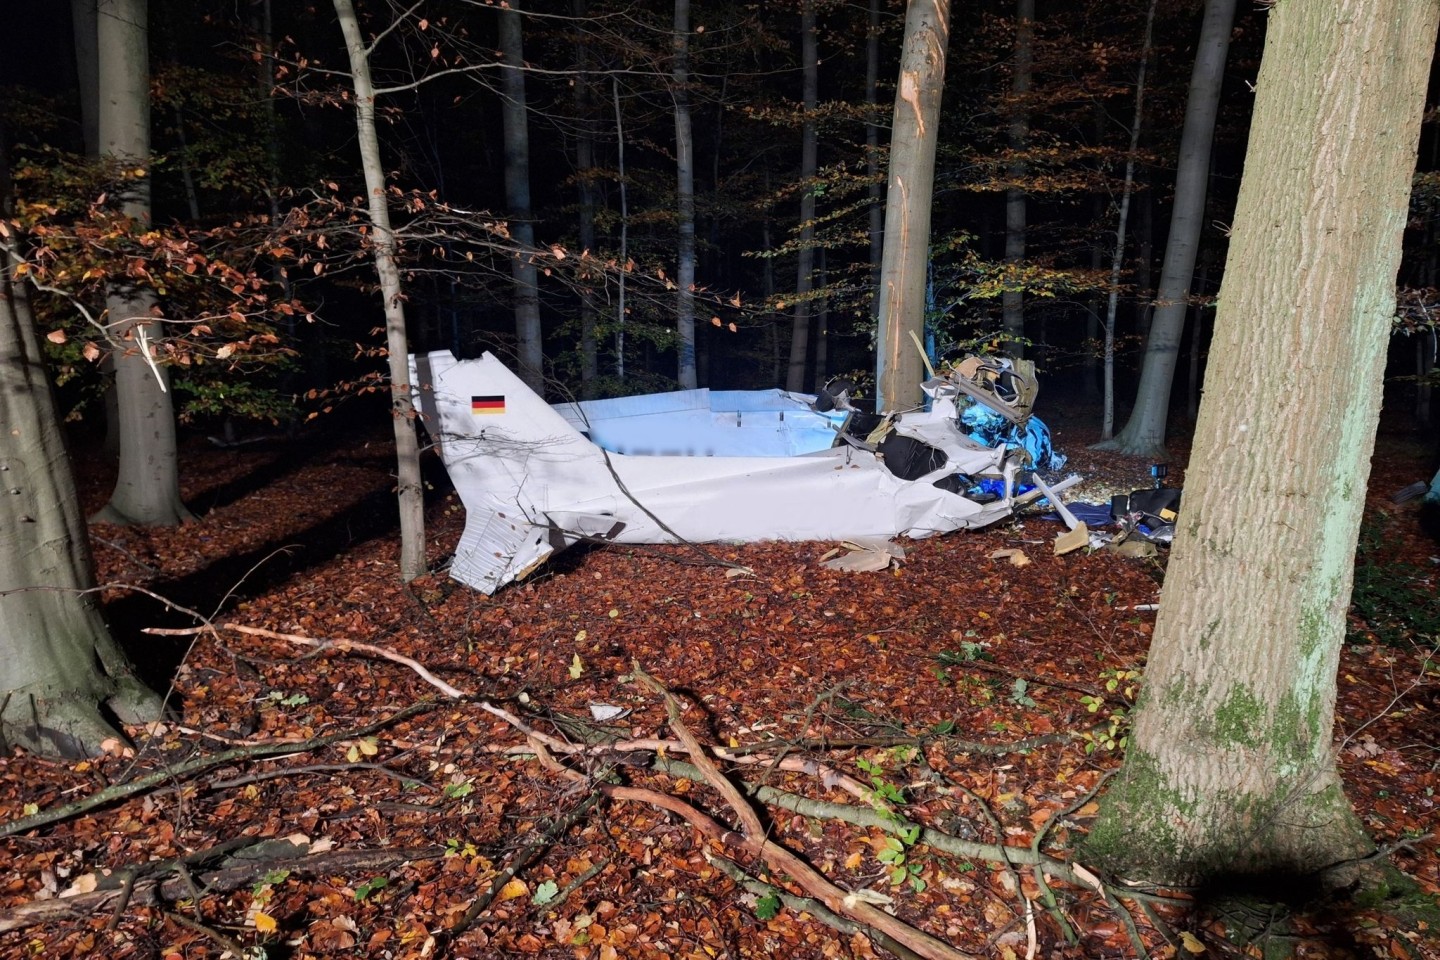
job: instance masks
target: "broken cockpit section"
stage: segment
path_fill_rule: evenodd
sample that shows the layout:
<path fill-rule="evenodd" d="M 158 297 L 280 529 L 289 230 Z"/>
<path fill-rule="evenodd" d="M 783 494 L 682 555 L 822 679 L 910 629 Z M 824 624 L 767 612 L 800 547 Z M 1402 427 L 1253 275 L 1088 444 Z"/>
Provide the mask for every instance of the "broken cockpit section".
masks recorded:
<path fill-rule="evenodd" d="M 977 402 L 1027 433 L 1035 393 L 1033 367 L 990 358 L 968 368 L 963 365 L 924 384 L 931 408 L 877 417 L 786 391 L 686 391 L 549 406 L 491 354 L 462 362 L 446 351 L 410 358 L 416 402 L 466 509 L 466 525 L 451 566 L 452 576 L 487 593 L 523 577 L 557 551 L 581 541 L 637 543 L 827 540 L 899 536 L 916 538 L 992 524 L 1043 493 L 1022 488 L 1033 476 L 1037 455 L 1020 443 L 978 441 L 966 433 L 959 406 Z"/>

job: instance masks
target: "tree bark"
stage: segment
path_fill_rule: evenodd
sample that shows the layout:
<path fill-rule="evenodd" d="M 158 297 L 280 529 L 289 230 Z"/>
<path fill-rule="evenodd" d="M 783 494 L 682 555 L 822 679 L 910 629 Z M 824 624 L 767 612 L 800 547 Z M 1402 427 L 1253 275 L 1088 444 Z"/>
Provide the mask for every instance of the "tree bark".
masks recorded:
<path fill-rule="evenodd" d="M 1118 215 L 1114 252 L 1112 260 L 1106 317 L 1103 324 L 1103 348 L 1102 385 L 1103 405 L 1101 434 L 1102 442 L 1111 439 L 1113 433 L 1114 411 L 1114 375 L 1115 345 L 1120 283 L 1124 260 L 1129 213 L 1134 187 L 1135 160 L 1138 148 L 1144 114 L 1145 82 L 1149 55 L 1151 51 L 1157 0 L 1149 0 L 1140 65 L 1137 71 L 1136 98 Z"/>
<path fill-rule="evenodd" d="M 18 745 L 45 755 L 75 757 L 99 753 L 103 739 L 120 736 L 105 713 L 132 724 L 159 718 L 160 699 L 136 679 L 101 617 L 95 598 L 93 566 L 56 404 L 24 288 L 12 280 L 15 263 L 7 250 L 0 250 L 0 434 L 7 438 L 0 452 L 0 530 L 5 530 L 5 549 L 0 551 L 0 705 L 0 755 Z M 3 163 L 4 143 L 0 143 L 0 207 L 11 194 Z"/>
<path fill-rule="evenodd" d="M 1029 111 L 1027 99 L 1031 85 L 1033 61 L 1033 29 L 1035 13 L 1034 0 L 1016 0 L 1015 46 L 1011 88 L 1011 117 L 1008 130 L 1009 146 L 1013 156 L 1007 167 L 1007 177 L 1012 183 L 1006 194 L 1005 262 L 1017 270 L 1024 260 L 1026 248 L 1027 214 L 1026 191 L 1016 183 L 1028 174 L 1028 166 L 1020 157 L 1029 141 Z M 1024 302 L 1022 289 L 1009 289 L 1009 283 L 1002 293 L 1002 320 L 1005 350 L 1018 357 L 1025 354 Z"/>
<path fill-rule="evenodd" d="M 1358 0 L 1282 0 L 1271 8 L 1247 155 L 1212 341 L 1212 356 L 1174 549 L 1127 757 L 1088 842 L 1090 858 L 1127 875 L 1180 884 L 1238 874 L 1305 875 L 1364 855 L 1371 846 L 1342 793 L 1333 747 L 1336 676 L 1379 407 L 1402 237 L 1440 5 L 1436 0 L 1399 0 L 1381 7 Z"/>
<path fill-rule="evenodd" d="M 164 335 L 153 290 L 116 281 L 107 292 L 107 325 L 112 339 L 119 413 L 119 473 L 109 502 L 95 517 L 100 521 L 123 524 L 172 525 L 194 519 L 180 499 L 175 420 L 167 367 L 160 365 L 158 347 Z M 147 0 L 101 0 L 97 8 L 98 80 L 102 94 L 98 119 L 100 151 L 134 169 L 150 169 Z M 145 228 L 150 223 L 150 184 L 147 176 L 130 179 L 124 200 L 124 213 Z"/>
<path fill-rule="evenodd" d="M 414 425 L 415 415 L 408 369 L 408 343 L 401 278 L 396 259 L 396 239 L 392 229 L 386 194 L 386 185 L 375 121 L 375 92 L 369 69 L 369 49 L 365 45 L 351 0 L 332 0 L 347 48 L 355 101 L 358 146 L 367 190 L 373 257 L 383 301 L 391 394 L 391 410 L 397 462 L 397 492 L 401 537 L 399 565 L 402 579 L 407 583 L 426 572 L 423 490 L 419 464 L 419 447 Z"/>
<path fill-rule="evenodd" d="M 1162 458 L 1171 394 L 1203 223 L 1212 144 L 1236 0 L 1207 0 L 1196 59 L 1192 74 L 1178 160 L 1174 203 L 1154 315 L 1150 325 L 1136 402 L 1124 429 L 1102 448 L 1133 455 Z"/>
<path fill-rule="evenodd" d="M 787 390 L 797 392 L 805 390 L 805 372 L 810 336 L 813 285 L 816 199 L 813 185 L 818 163 L 818 135 L 815 114 L 818 104 L 818 53 L 815 0 L 803 0 L 801 20 L 802 74 L 802 132 L 800 182 L 800 227 L 798 240 L 795 299 L 792 314 L 792 334 L 786 385 Z"/>
<path fill-rule="evenodd" d="M 878 91 L 880 16 L 880 0 L 869 0 L 866 52 L 866 78 L 865 91 L 868 121 L 866 125 L 866 155 L 867 175 L 870 180 L 868 222 L 871 297 L 870 314 L 872 321 L 878 324 L 880 276 L 882 266 L 885 210 L 881 174 L 881 151 L 879 145 L 880 125 L 875 121 L 879 116 Z"/>
<path fill-rule="evenodd" d="M 576 149 L 576 173 L 579 205 L 578 216 L 578 238 L 582 253 L 595 253 L 595 166 L 594 157 L 595 137 L 594 120 L 595 100 L 594 81 L 590 74 L 590 51 L 588 42 L 582 38 L 577 49 L 578 66 L 575 81 L 575 102 L 577 118 Z M 598 371 L 597 307 L 587 277 L 580 276 L 581 362 L 581 396 L 588 399 L 594 397 Z M 572 14 L 579 25 L 588 15 L 588 0 L 572 0 Z"/>
<path fill-rule="evenodd" d="M 510 233 L 522 250 L 511 259 L 519 375 L 538 394 L 544 394 L 544 371 L 543 338 L 539 308 L 537 267 L 530 252 L 535 247 L 529 178 L 529 145 L 520 0 L 512 1 L 499 7 L 499 44 L 501 53 L 502 105 L 505 192 L 510 221 Z"/>
<path fill-rule="evenodd" d="M 696 272 L 693 139 L 689 86 L 690 0 L 674 0 L 672 47 L 673 59 L 672 70 L 676 148 L 678 246 L 677 255 L 677 328 L 678 382 L 681 389 L 692 389 L 697 386 L 695 346 L 695 322 L 694 289 Z"/>
<path fill-rule="evenodd" d="M 892 129 L 880 295 L 877 365 L 878 394 L 881 411 L 901 411 L 919 404 L 922 361 L 909 334 L 923 335 L 926 276 L 936 149 L 949 29 L 950 0 L 910 0 L 907 10 Z"/>

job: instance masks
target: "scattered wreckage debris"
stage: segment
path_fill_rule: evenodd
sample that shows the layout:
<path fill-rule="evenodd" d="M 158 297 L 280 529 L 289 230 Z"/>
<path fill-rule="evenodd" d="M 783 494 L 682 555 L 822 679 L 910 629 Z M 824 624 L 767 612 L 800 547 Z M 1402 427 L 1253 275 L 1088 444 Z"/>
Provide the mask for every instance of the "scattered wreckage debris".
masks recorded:
<path fill-rule="evenodd" d="M 905 553 L 904 547 L 886 538 L 876 537 L 858 537 L 842 542 L 840 547 L 831 549 L 818 560 L 824 568 L 848 572 L 873 572 L 885 570 L 904 561 Z"/>
<path fill-rule="evenodd" d="M 960 420 L 960 404 L 981 403 L 1026 435 L 1037 388 L 1032 363 L 997 358 L 973 359 L 923 385 L 931 409 L 879 415 L 851 409 L 842 392 L 827 395 L 828 403 L 782 391 L 688 391 L 550 406 L 491 354 L 465 361 L 440 351 L 410 358 L 416 401 L 466 510 L 466 525 L 451 566 L 451 576 L 488 594 L 525 576 L 559 550 L 581 542 L 644 543 L 918 538 L 990 525 L 1011 516 L 1017 508 L 1074 485 L 1078 476 L 1047 487 L 1035 486 L 1034 455 L 1020 443 L 982 443 L 968 436 Z"/>
<path fill-rule="evenodd" d="M 1050 501 L 1056 505 L 1056 514 L 1069 528 L 1055 539 L 1055 552 L 1057 556 L 1087 547 L 1110 550 L 1130 558 L 1145 558 L 1158 556 L 1158 546 L 1171 544 L 1174 534 L 1174 523 L 1178 516 L 1181 494 L 1180 489 L 1158 486 L 1151 489 L 1116 495 L 1106 504 L 1080 502 L 1064 505 L 1052 497 Z"/>

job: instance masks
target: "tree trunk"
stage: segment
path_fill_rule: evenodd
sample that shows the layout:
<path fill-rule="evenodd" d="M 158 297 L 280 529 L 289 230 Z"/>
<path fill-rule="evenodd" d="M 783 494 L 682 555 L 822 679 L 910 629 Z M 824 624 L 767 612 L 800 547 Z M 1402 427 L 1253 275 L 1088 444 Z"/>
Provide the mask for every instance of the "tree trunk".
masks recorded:
<path fill-rule="evenodd" d="M 878 91 L 880 15 L 880 0 L 869 0 L 869 12 L 866 51 L 866 79 L 865 92 L 867 108 L 866 139 L 866 153 L 867 175 L 870 180 L 868 222 L 871 297 L 870 314 L 872 321 L 878 324 L 880 276 L 882 267 L 885 210 L 881 177 L 881 152 L 879 146 L 880 125 L 875 121 L 879 116 Z"/>
<path fill-rule="evenodd" d="M 816 201 L 814 183 L 818 162 L 818 136 L 815 114 L 818 104 L 818 53 L 815 0 L 803 0 L 801 21 L 802 59 L 802 108 L 803 112 L 800 181 L 800 224 L 795 297 L 792 316 L 792 334 L 786 388 L 794 393 L 804 390 L 812 310 Z"/>
<path fill-rule="evenodd" d="M 538 293 L 538 271 L 533 257 L 534 237 L 529 180 L 528 113 L 526 103 L 520 0 L 513 0 L 499 8 L 499 44 L 501 53 L 502 105 L 505 192 L 510 221 L 510 234 L 522 251 L 511 259 L 519 375 L 537 393 L 544 394 L 544 357 Z"/>
<path fill-rule="evenodd" d="M 615 366 L 617 379 L 623 384 L 626 375 L 625 364 L 626 280 L 629 270 L 628 243 L 628 202 L 624 128 L 618 78 L 612 78 L 612 92 L 616 134 L 618 194 L 620 210 L 619 268 L 617 282 L 615 350 L 616 357 Z"/>
<path fill-rule="evenodd" d="M 677 330 L 678 382 L 681 389 L 694 389 L 697 385 L 695 358 L 695 321 L 694 290 L 696 273 L 693 138 L 690 105 L 689 78 L 690 0 L 675 0 L 672 41 L 672 69 L 676 147 L 678 242 L 677 261 Z"/>
<path fill-rule="evenodd" d="M 595 133 L 593 116 L 595 108 L 594 82 L 590 74 L 590 53 L 588 43 L 582 39 L 578 47 L 578 67 L 575 82 L 575 101 L 577 121 L 576 146 L 576 173 L 579 204 L 578 217 L 578 238 L 582 253 L 595 253 L 595 166 L 594 157 Z M 597 308 L 588 277 L 581 275 L 580 281 L 581 359 L 581 396 L 588 399 L 594 397 L 598 371 Z M 588 15 L 588 0 L 572 0 L 572 13 L 577 23 L 583 22 Z"/>
<path fill-rule="evenodd" d="M 1147 14 L 1141 60 L 1137 73 L 1136 100 L 1119 210 L 1104 329 L 1102 380 L 1103 407 L 1101 437 L 1103 442 L 1112 438 L 1114 417 L 1114 388 L 1115 344 L 1120 282 L 1124 260 L 1129 212 L 1133 193 L 1135 162 L 1142 127 L 1146 72 L 1152 41 L 1157 0 L 1150 0 Z"/>
<path fill-rule="evenodd" d="M 7 439 L 0 451 L 0 530 L 5 530 L 5 549 L 0 551 L 0 705 L 0 755 L 19 745 L 45 755 L 75 757 L 99 753 L 103 739 L 120 736 L 105 713 L 131 724 L 159 718 L 160 699 L 136 679 L 102 619 L 95 596 L 93 566 L 56 405 L 24 288 L 12 281 L 14 262 L 7 252 L 0 252 L 0 395 L 0 434 Z M 0 143 L 0 206 L 11 195 L 3 164 L 4 143 Z"/>
<path fill-rule="evenodd" d="M 419 447 L 414 425 L 415 415 L 408 369 L 408 344 L 401 279 L 396 259 L 396 241 L 391 225 L 386 194 L 386 185 L 375 121 L 375 92 L 369 70 L 369 48 L 365 45 L 351 0 L 332 0 L 347 47 L 355 102 L 358 146 L 367 190 L 373 257 L 383 301 L 391 394 L 393 431 L 397 461 L 397 491 L 401 536 L 399 565 L 402 578 L 406 583 L 426 573 L 423 489 L 419 464 Z"/>
<path fill-rule="evenodd" d="M 1126 760 L 1088 843 L 1088 854 L 1104 866 L 1160 883 L 1187 883 L 1238 874 L 1303 875 L 1365 855 L 1370 845 L 1342 793 L 1333 744 L 1337 668 L 1352 583 L 1354 555 L 1377 425 L 1403 229 L 1440 6 L 1435 0 L 1398 0 L 1381 8 L 1361 0 L 1283 0 L 1271 9 L 1247 155 L 1212 341 L 1212 356 L 1169 573 Z"/>
<path fill-rule="evenodd" d="M 95 517 L 100 521 L 123 524 L 172 525 L 194 519 L 180 499 L 175 424 L 168 369 L 156 362 L 164 330 L 154 318 L 157 311 L 153 290 L 116 282 L 107 291 L 107 323 L 112 340 L 119 411 L 119 473 L 110 501 Z M 148 170 L 150 164 L 147 0 L 102 0 L 98 7 L 97 35 L 101 97 L 98 122 L 100 148 L 104 154 Z M 143 226 L 150 222 L 150 189 L 147 177 L 131 181 L 124 202 L 124 213 Z"/>
<path fill-rule="evenodd" d="M 79 101 L 81 117 L 82 142 L 87 157 L 99 156 L 99 80 L 98 21 L 97 0 L 71 0 L 73 37 L 77 65 Z"/>
<path fill-rule="evenodd" d="M 923 335 L 926 276 L 935 158 L 949 29 L 950 0 L 910 0 L 907 10 L 892 129 L 881 284 L 880 323 L 877 344 L 877 380 L 880 409 L 887 412 L 910 409 L 920 402 L 921 358 L 910 337 Z"/>
<path fill-rule="evenodd" d="M 1133 455 L 1164 458 L 1164 444 L 1173 380 L 1178 358 L 1204 215 L 1212 142 L 1236 0 L 1207 0 L 1189 93 L 1177 167 L 1175 196 L 1155 312 L 1150 325 L 1137 399 L 1124 429 L 1102 448 Z"/>
<path fill-rule="evenodd" d="M 1033 26 L 1035 15 L 1034 0 L 1016 0 L 1015 46 L 1011 88 L 1011 116 L 1008 133 L 1010 149 L 1014 155 L 1007 167 L 1007 177 L 1012 183 L 1006 194 L 1005 262 L 1017 271 L 1025 257 L 1027 221 L 1026 194 L 1023 188 L 1015 184 L 1028 174 L 1028 166 L 1019 156 L 1026 148 L 1029 138 L 1029 111 L 1027 98 L 1031 86 L 1033 59 Z M 1023 290 L 1010 288 L 1008 283 L 1002 294 L 1002 319 L 1005 351 L 1023 357 L 1025 349 Z"/>

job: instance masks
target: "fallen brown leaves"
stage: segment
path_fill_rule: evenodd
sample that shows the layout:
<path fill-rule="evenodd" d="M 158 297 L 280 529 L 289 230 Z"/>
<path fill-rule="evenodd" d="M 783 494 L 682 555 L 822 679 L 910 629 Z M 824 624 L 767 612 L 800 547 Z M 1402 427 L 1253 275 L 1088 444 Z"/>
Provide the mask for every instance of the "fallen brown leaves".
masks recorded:
<path fill-rule="evenodd" d="M 851 575 L 815 564 L 833 544 L 767 544 L 707 549 L 750 573 L 699 564 L 689 549 L 612 549 L 569 557 L 531 582 L 488 599 L 437 576 L 400 589 L 395 576 L 388 459 L 381 444 L 326 453 L 316 447 L 187 452 L 187 499 L 205 519 L 176 531 L 95 530 L 103 580 L 134 582 L 196 610 L 222 608 L 215 633 L 148 639 L 140 629 L 197 627 L 151 600 L 115 591 L 107 599 L 111 620 L 138 652 L 185 654 L 172 698 L 179 717 L 135 736 L 137 749 L 66 765 L 24 755 L 0 760 L 0 818 L 7 822 L 155 774 L 153 786 L 3 843 L 0 911 L 53 910 L 42 923 L 0 934 L 0 955 L 218 958 L 229 943 L 269 946 L 290 956 L 867 957 L 902 949 L 843 922 L 860 905 L 968 954 L 1011 956 L 1079 957 L 1130 953 L 1127 919 L 1067 858 L 1097 809 L 1091 793 L 1118 758 L 1086 732 L 1125 701 L 1105 681 L 1142 665 L 1158 593 L 1159 566 L 1103 554 L 1051 555 L 1059 525 L 1035 519 L 993 531 L 905 543 L 906 561 L 895 569 Z M 1403 840 L 1434 822 L 1435 682 L 1414 650 L 1366 644 L 1346 649 L 1341 672 L 1341 758 L 1353 800 L 1379 841 Z M 254 864 L 239 885 L 205 884 L 207 865 L 153 874 L 118 914 L 111 899 L 88 913 L 58 897 L 84 880 L 150 863 L 169 864 L 233 841 L 268 842 L 300 833 L 351 859 L 312 870 L 274 860 Z M 1435 956 L 1419 930 L 1372 912 L 1343 921 L 1313 918 L 1296 931 L 1312 957 L 1340 937 Z M 1183 909 L 1147 914 L 1131 902 L 1138 931 L 1153 952 L 1188 956 L 1190 943 L 1217 948 L 1214 929 L 1188 926 Z M 696 767 L 660 695 L 639 681 L 632 659 L 665 679 L 682 725 L 717 768 Z M 1382 456 L 1375 501 L 1425 472 L 1413 452 Z M 1390 509 L 1386 536 L 1404 556 L 1425 560 L 1432 551 L 1403 510 Z M 431 504 L 432 557 L 439 562 L 463 521 L 452 497 Z M 1397 862 L 1433 892 L 1440 888 L 1433 840 L 1397 852 Z M 443 693 L 433 711 L 303 751 L 305 743 L 352 730 Z M 787 863 L 840 890 L 837 911 L 785 869 Z M 1118 462 L 1115 483 L 1143 484 L 1146 464 Z M 249 756 L 222 752 L 264 744 L 277 755 Z M 722 798 L 717 773 L 738 792 Z M 986 858 L 1003 844 L 1009 864 Z"/>

